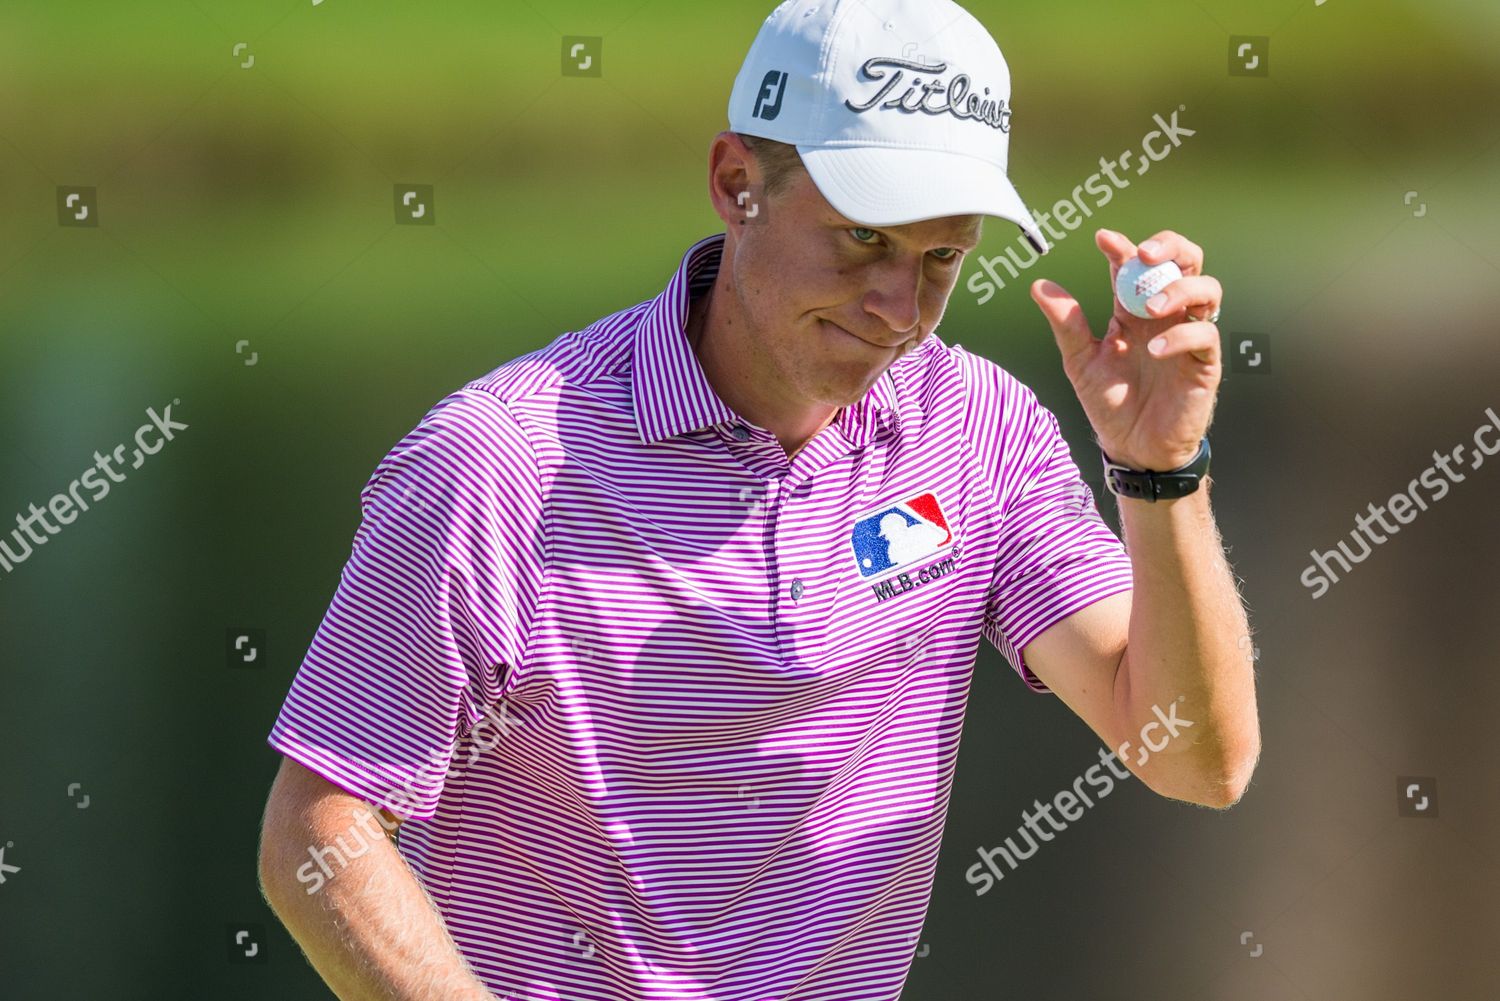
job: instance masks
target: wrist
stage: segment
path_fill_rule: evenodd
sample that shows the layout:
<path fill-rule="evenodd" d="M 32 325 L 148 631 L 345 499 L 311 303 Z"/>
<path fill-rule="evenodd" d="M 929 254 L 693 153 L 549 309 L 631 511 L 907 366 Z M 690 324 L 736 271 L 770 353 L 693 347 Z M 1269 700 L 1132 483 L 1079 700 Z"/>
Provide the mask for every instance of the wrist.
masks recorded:
<path fill-rule="evenodd" d="M 1117 497 L 1148 503 L 1170 502 L 1199 491 L 1208 473 L 1211 455 L 1209 440 L 1205 435 L 1201 441 L 1196 455 L 1186 462 L 1174 468 L 1159 470 L 1137 467 L 1113 458 L 1101 447 L 1100 452 L 1104 467 L 1104 480 L 1106 488 Z"/>

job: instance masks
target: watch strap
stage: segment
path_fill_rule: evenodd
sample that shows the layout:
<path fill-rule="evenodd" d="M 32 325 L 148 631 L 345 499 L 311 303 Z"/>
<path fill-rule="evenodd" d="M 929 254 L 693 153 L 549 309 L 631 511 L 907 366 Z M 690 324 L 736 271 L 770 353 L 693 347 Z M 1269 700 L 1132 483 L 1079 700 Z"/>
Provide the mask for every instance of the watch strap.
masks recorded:
<path fill-rule="evenodd" d="M 1153 503 L 1160 499 L 1170 500 L 1189 495 L 1199 489 L 1202 479 L 1208 472 L 1211 455 L 1208 437 L 1201 440 L 1199 452 L 1186 464 L 1176 469 L 1162 472 L 1138 470 L 1113 462 L 1101 449 L 1100 453 L 1104 463 L 1104 478 L 1107 489 L 1117 496 L 1143 500 Z"/>

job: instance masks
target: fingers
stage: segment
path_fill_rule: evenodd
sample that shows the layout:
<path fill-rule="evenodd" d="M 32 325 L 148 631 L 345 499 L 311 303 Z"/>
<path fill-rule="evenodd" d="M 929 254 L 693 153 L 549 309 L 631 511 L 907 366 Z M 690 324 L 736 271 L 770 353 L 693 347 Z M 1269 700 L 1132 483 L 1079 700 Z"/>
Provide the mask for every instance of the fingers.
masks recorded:
<path fill-rule="evenodd" d="M 1117 268 L 1132 257 L 1137 255 L 1137 246 L 1123 234 L 1107 229 L 1101 229 L 1096 232 L 1096 245 L 1105 253 L 1113 268 Z"/>
<path fill-rule="evenodd" d="M 1052 328 L 1060 351 L 1065 361 L 1084 350 L 1094 347 L 1095 341 L 1081 306 L 1064 288 L 1049 280 L 1039 279 L 1030 286 L 1031 295 Z"/>
<path fill-rule="evenodd" d="M 1205 256 L 1202 248 L 1174 231 L 1161 231 L 1140 244 L 1136 251 L 1144 263 L 1152 265 L 1174 260 L 1186 276 L 1201 275 Z"/>
<path fill-rule="evenodd" d="M 1120 267 L 1132 257 L 1137 256 L 1148 266 L 1173 260 L 1182 270 L 1184 277 L 1173 282 L 1146 303 L 1147 311 L 1156 318 L 1171 317 L 1184 310 L 1190 315 L 1212 316 L 1222 305 L 1223 289 L 1217 278 L 1202 274 L 1204 255 L 1201 247 L 1174 231 L 1160 231 L 1138 246 L 1122 233 L 1101 228 L 1096 233 L 1096 243 L 1110 262 L 1110 281 L 1112 289 Z M 1212 342 L 1212 352 L 1203 344 L 1194 343 L 1187 347 L 1178 347 L 1175 338 L 1168 341 L 1168 356 L 1190 351 L 1201 361 L 1217 360 L 1219 352 L 1217 327 L 1205 321 L 1189 320 L 1171 329 L 1202 327 L 1212 332 L 1208 337 Z"/>
<path fill-rule="evenodd" d="M 1151 340 L 1147 347 L 1153 358 L 1164 359 L 1189 354 L 1198 361 L 1209 364 L 1217 364 L 1220 360 L 1220 337 L 1218 329 L 1214 324 L 1202 321 L 1177 324 Z"/>
<path fill-rule="evenodd" d="M 1108 229 L 1100 229 L 1095 234 L 1096 244 L 1106 256 L 1110 266 L 1109 281 L 1110 289 L 1113 290 L 1119 269 L 1124 263 L 1136 254 L 1135 244 L 1122 234 Z"/>
<path fill-rule="evenodd" d="M 1179 279 L 1170 283 L 1158 294 L 1147 300 L 1146 308 L 1154 317 L 1166 317 L 1186 308 L 1193 315 L 1208 316 L 1221 306 L 1223 291 L 1220 282 L 1212 276 L 1197 275 Z"/>

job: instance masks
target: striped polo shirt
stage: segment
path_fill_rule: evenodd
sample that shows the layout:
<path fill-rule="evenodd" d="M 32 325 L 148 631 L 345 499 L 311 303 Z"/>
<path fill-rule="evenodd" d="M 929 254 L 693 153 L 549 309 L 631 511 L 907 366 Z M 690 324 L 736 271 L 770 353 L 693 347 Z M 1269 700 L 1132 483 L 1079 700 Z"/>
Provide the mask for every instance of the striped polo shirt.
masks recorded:
<path fill-rule="evenodd" d="M 334 595 L 269 736 L 269 745 L 351 793 L 408 817 L 397 842 L 468 962 L 497 997 L 540 1001 L 845 1001 L 899 997 L 929 902 L 973 666 L 981 637 L 997 647 L 1032 691 L 1045 692 L 1019 652 L 1036 635 L 1071 612 L 1131 587 L 1131 565 L 1119 539 L 1102 520 L 1053 417 L 1032 392 L 994 363 L 930 335 L 790 459 L 772 433 L 737 414 L 714 393 L 683 332 L 690 301 L 713 284 L 725 245 L 723 233 L 692 245 L 661 294 L 508 362 L 441 399 L 379 463 L 361 493 L 362 519 Z M 378 828 L 311 852 L 299 876 L 312 892 L 379 836 Z"/>

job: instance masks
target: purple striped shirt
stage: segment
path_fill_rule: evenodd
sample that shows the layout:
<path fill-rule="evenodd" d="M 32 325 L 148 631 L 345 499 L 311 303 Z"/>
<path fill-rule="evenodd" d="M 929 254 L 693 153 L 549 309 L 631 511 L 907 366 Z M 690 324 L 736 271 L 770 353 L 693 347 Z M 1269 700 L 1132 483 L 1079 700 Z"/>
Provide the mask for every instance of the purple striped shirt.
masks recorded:
<path fill-rule="evenodd" d="M 773 434 L 737 416 L 712 390 L 683 332 L 690 300 L 711 286 L 722 256 L 723 234 L 695 243 L 662 294 L 506 363 L 441 400 L 380 462 L 361 493 L 362 521 L 336 591 L 268 739 L 271 746 L 350 792 L 407 816 L 398 843 L 472 968 L 499 998 L 784 1001 L 897 999 L 913 958 L 931 891 L 971 675 L 981 636 L 999 649 L 1033 691 L 1048 691 L 1025 666 L 1020 649 L 1057 620 L 1131 586 L 1131 565 L 1118 537 L 1103 522 L 1050 411 L 998 365 L 930 336 L 789 460 Z M 336 879 L 338 860 L 325 852 L 319 867 Z"/>

